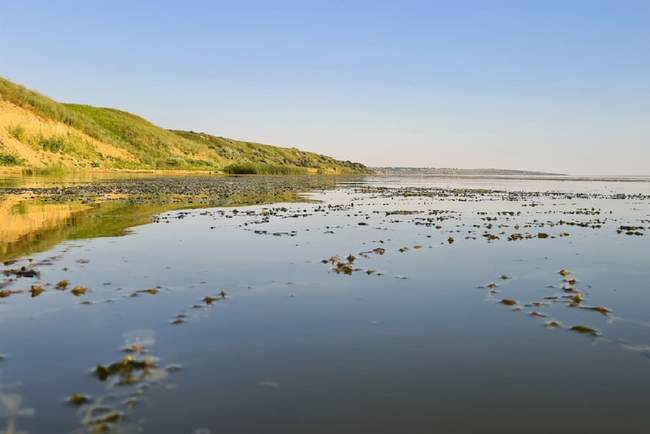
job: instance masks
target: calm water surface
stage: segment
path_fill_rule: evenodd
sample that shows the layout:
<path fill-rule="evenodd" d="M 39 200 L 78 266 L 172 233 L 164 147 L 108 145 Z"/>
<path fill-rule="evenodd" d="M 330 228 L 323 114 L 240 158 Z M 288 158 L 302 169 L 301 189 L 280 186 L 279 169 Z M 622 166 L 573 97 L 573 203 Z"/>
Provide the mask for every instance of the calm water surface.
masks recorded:
<path fill-rule="evenodd" d="M 129 207 L 108 203 L 89 217 L 86 204 L 40 202 L 16 194 L 0 197 L 0 232 L 5 263 L 0 307 L 0 429 L 13 433 L 217 433 L 593 433 L 645 433 L 650 425 L 650 182 L 631 182 L 429 178 L 370 178 L 362 180 L 343 180 L 334 188 L 306 193 L 304 203 L 168 211 L 143 203 L 130 214 Z M 20 266 L 39 274 L 20 276 Z M 79 406 L 65 402 L 76 393 Z"/>

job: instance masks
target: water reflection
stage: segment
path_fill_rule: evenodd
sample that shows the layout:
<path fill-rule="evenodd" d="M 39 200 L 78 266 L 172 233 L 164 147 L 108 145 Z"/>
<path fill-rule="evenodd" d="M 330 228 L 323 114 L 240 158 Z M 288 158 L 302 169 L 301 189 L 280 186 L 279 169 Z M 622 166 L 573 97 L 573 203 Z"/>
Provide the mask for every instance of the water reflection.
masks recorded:
<path fill-rule="evenodd" d="M 512 194 L 490 192 L 490 185 L 439 190 L 436 184 L 386 190 L 379 184 L 350 184 L 313 196 L 319 203 L 169 212 L 130 236 L 112 240 L 90 240 L 27 258 L 3 269 L 12 279 L 6 290 L 23 292 L 0 300 L 0 320 L 5 330 L 0 350 L 8 352 L 12 377 L 25 380 L 19 389 L 39 417 L 21 419 L 14 410 L 11 424 L 37 433 L 85 432 L 107 428 L 112 432 L 205 433 L 394 432 L 396 428 L 416 432 L 474 433 L 486 426 L 485 432 L 558 432 L 567 432 L 642 432 L 647 423 L 648 337 L 648 220 L 650 197 L 646 194 L 617 199 L 620 186 L 609 186 L 595 195 L 515 193 L 526 188 L 509 186 Z M 81 232 L 85 216 L 101 208 L 100 220 L 128 220 L 132 209 L 118 209 L 121 201 L 75 202 L 86 207 L 66 218 Z M 616 232 L 621 225 L 643 226 L 644 236 Z M 132 199 L 125 203 L 132 207 L 166 204 Z M 600 336 L 579 333 L 583 325 L 603 332 Z M 35 282 L 45 289 L 37 298 L 28 289 Z M 89 288 L 80 298 L 72 295 L 76 284 Z M 554 185 L 539 184 L 535 191 L 557 190 Z M 574 191 L 588 191 L 593 187 L 579 184 Z M 77 407 L 64 402 L 76 395 Z M 32 266 L 40 276 L 27 277 Z"/>
<path fill-rule="evenodd" d="M 4 429 L 0 430 L 0 434 L 28 434 L 28 432 L 18 429 L 17 425 L 17 421 L 19 418 L 32 416 L 35 414 L 35 409 L 23 407 L 23 398 L 21 395 L 14 393 L 4 393 L 2 384 L 0 386 L 0 420 L 5 420 L 6 425 Z"/>
<path fill-rule="evenodd" d="M 331 180 L 312 179 L 290 180 L 273 180 L 237 178 L 155 178 L 143 175 L 139 178 L 126 177 L 117 180 L 109 177 L 90 180 L 84 177 L 54 180 L 47 178 L 0 178 L 0 261 L 8 261 L 48 249 L 66 240 L 126 235 L 129 228 L 150 222 L 153 215 L 179 209 L 301 201 L 299 193 L 311 187 L 331 188 L 336 184 Z"/>
<path fill-rule="evenodd" d="M 107 236 L 116 236 L 125 234 L 127 228 L 149 222 L 152 215 L 173 208 L 165 205 L 147 204 L 141 205 L 124 202 L 107 202 L 92 204 L 85 204 L 77 201 L 62 203 L 49 203 L 19 195 L 0 198 L 0 260 L 7 261 L 37 252 L 46 250 L 66 240 Z"/>

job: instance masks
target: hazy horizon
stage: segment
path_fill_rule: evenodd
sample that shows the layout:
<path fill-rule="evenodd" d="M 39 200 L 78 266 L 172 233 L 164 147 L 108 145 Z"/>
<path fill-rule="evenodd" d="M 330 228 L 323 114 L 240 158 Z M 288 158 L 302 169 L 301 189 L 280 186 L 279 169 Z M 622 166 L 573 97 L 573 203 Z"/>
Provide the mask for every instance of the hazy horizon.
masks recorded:
<path fill-rule="evenodd" d="M 394 169 L 435 170 L 440 170 L 479 171 L 483 170 L 488 171 L 509 171 L 532 172 L 537 172 L 543 175 L 559 175 L 571 177 L 650 177 L 650 174 L 636 173 L 613 173 L 609 174 L 595 173 L 576 174 L 568 172 L 547 172 L 536 170 L 516 169 L 497 167 L 449 167 L 427 166 L 408 166 L 404 165 L 400 166 L 394 165 L 370 165 L 369 168 L 374 169 Z"/>
<path fill-rule="evenodd" d="M 137 114 L 163 127 L 199 131 L 240 139 L 308 150 L 377 167 L 491 168 L 565 173 L 575 175 L 650 175 L 650 114 L 649 3 L 638 1 L 617 2 L 553 1 L 537 4 L 468 2 L 458 5 L 414 1 L 399 5 L 385 2 L 253 2 L 233 4 L 198 1 L 186 6 L 169 2 L 112 2 L 108 5 L 75 1 L 58 2 L 27 1 L 5 5 L 0 20 L 0 75 L 60 101 L 114 107 Z"/>

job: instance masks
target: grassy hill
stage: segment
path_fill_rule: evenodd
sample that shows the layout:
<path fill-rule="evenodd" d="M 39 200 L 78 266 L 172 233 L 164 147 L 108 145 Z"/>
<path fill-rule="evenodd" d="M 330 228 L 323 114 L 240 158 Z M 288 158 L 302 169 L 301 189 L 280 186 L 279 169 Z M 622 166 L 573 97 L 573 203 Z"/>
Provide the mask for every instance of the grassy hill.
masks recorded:
<path fill-rule="evenodd" d="M 0 166 L 53 170 L 125 169 L 188 170 L 207 170 L 228 173 L 267 174 L 292 174 L 309 173 L 340 174 L 367 173 L 367 168 L 362 165 L 292 148 L 285 148 L 218 137 L 203 133 L 163 129 L 138 116 L 115 109 L 60 103 L 0 77 Z"/>

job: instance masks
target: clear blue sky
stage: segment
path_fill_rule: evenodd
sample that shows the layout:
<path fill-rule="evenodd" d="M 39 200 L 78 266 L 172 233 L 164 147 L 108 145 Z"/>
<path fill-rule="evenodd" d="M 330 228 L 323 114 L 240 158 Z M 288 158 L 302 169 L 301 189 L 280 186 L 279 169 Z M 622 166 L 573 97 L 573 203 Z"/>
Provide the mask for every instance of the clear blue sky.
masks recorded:
<path fill-rule="evenodd" d="M 381 1 L 92 1 L 19 1 L 5 1 L 0 8 L 0 74 L 59 100 L 115 107 L 138 113 L 164 127 L 205 131 L 215 134 L 307 149 L 374 165 L 523 168 L 585 174 L 650 174 L 650 1 Z"/>

